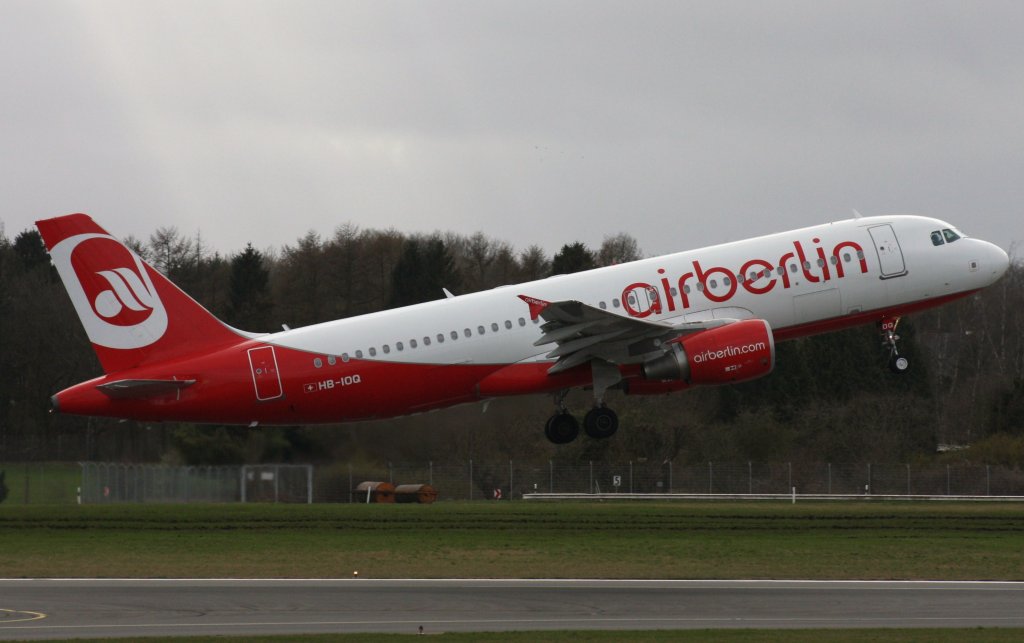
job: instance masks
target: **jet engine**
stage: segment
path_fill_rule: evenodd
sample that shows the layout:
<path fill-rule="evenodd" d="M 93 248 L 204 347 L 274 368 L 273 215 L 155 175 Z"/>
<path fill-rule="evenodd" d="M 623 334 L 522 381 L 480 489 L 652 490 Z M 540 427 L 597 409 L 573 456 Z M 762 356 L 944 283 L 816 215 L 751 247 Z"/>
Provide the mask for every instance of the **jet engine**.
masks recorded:
<path fill-rule="evenodd" d="M 663 355 L 642 364 L 642 375 L 647 380 L 684 382 L 689 385 L 734 383 L 755 379 L 771 372 L 774 366 L 774 341 L 770 326 L 766 320 L 754 319 L 741 321 L 676 338 L 666 344 L 667 352 Z"/>

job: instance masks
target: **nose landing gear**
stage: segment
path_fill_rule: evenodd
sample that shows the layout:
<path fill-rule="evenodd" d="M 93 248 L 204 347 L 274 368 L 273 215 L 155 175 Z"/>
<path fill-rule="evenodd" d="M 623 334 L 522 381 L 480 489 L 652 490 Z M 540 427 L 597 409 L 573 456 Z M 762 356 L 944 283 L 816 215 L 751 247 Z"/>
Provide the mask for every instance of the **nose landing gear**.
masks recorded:
<path fill-rule="evenodd" d="M 882 340 L 883 348 L 887 349 L 889 353 L 889 359 L 888 364 L 889 368 L 893 373 L 902 374 L 906 372 L 909 368 L 909 360 L 905 357 L 900 355 L 898 351 L 897 342 L 901 337 L 895 333 L 900 317 L 884 318 L 878 325 L 882 334 Z"/>

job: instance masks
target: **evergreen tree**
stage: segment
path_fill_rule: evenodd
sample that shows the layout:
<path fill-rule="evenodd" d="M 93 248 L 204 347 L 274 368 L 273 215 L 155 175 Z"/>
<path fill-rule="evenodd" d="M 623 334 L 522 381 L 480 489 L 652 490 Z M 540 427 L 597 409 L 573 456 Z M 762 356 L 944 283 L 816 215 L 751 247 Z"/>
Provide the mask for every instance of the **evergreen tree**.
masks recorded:
<path fill-rule="evenodd" d="M 49 264 L 49 257 L 41 236 L 37 230 L 25 230 L 16 237 L 13 244 L 13 248 L 16 255 L 19 259 L 25 271 L 30 271 L 40 265 L 45 265 Z"/>
<path fill-rule="evenodd" d="M 568 274 L 588 270 L 598 267 L 593 253 L 581 242 L 576 242 L 564 245 L 558 253 L 553 257 L 551 268 L 551 275 Z"/>
<path fill-rule="evenodd" d="M 227 319 L 228 323 L 239 328 L 264 331 L 270 329 L 272 304 L 269 289 L 269 272 L 264 265 L 264 256 L 249 243 L 243 251 L 232 258 L 229 291 L 229 301 Z"/>
<path fill-rule="evenodd" d="M 442 239 L 436 236 L 425 239 L 411 238 L 405 241 L 400 257 L 392 272 L 392 293 L 389 307 L 398 307 L 437 299 L 444 296 L 442 289 L 457 288 L 461 282 L 452 259 Z"/>

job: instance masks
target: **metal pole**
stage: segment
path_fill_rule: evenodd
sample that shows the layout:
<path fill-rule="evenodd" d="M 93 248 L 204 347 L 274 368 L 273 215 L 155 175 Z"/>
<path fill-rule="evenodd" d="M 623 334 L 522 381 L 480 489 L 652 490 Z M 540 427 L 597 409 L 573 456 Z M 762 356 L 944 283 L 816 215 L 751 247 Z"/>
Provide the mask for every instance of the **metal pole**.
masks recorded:
<path fill-rule="evenodd" d="M 629 488 L 631 495 L 634 491 L 633 486 L 633 462 L 629 460 Z"/>
<path fill-rule="evenodd" d="M 866 489 L 866 493 L 870 496 L 871 490 L 872 477 L 871 472 L 871 463 L 867 463 L 867 473 L 868 475 Z"/>
<path fill-rule="evenodd" d="M 593 470 L 593 463 L 592 459 L 589 463 L 589 486 L 588 488 L 590 493 L 594 493 Z"/>
<path fill-rule="evenodd" d="M 951 486 L 950 465 L 946 465 L 947 473 L 947 496 L 951 495 Z"/>
<path fill-rule="evenodd" d="M 792 480 L 792 463 L 788 461 L 787 465 L 788 473 L 788 484 L 787 486 L 791 488 L 793 487 Z"/>
<path fill-rule="evenodd" d="M 350 504 L 354 502 L 353 493 L 354 493 L 353 482 L 353 472 L 351 460 L 348 464 L 349 484 L 349 502 Z"/>
<path fill-rule="evenodd" d="M 986 465 L 986 495 L 991 495 L 990 484 L 990 465 Z"/>
<path fill-rule="evenodd" d="M 473 500 L 473 462 L 471 458 L 469 461 L 469 500 Z"/>
<path fill-rule="evenodd" d="M 671 460 L 668 461 L 669 477 L 669 493 L 673 493 L 673 465 Z"/>

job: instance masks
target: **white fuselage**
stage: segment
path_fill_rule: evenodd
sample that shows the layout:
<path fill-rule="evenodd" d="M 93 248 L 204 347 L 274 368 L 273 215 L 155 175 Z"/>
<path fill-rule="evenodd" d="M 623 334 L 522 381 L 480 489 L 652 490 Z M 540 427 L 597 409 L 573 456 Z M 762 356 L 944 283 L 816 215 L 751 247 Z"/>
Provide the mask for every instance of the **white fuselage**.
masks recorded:
<path fill-rule="evenodd" d="M 572 299 L 616 313 L 657 321 L 698 321 L 716 318 L 743 319 L 766 319 L 781 339 L 818 332 L 817 323 L 872 312 L 899 315 L 907 305 L 941 301 L 988 286 L 1006 270 L 1006 253 L 992 244 L 963 236 L 951 243 L 933 244 L 931 234 L 956 228 L 939 220 L 914 216 L 889 216 L 847 220 L 511 286 L 277 333 L 263 338 L 269 344 L 316 354 L 414 364 L 507 364 L 543 360 L 548 350 L 533 346 L 541 332 L 518 294 L 551 301 Z"/>

